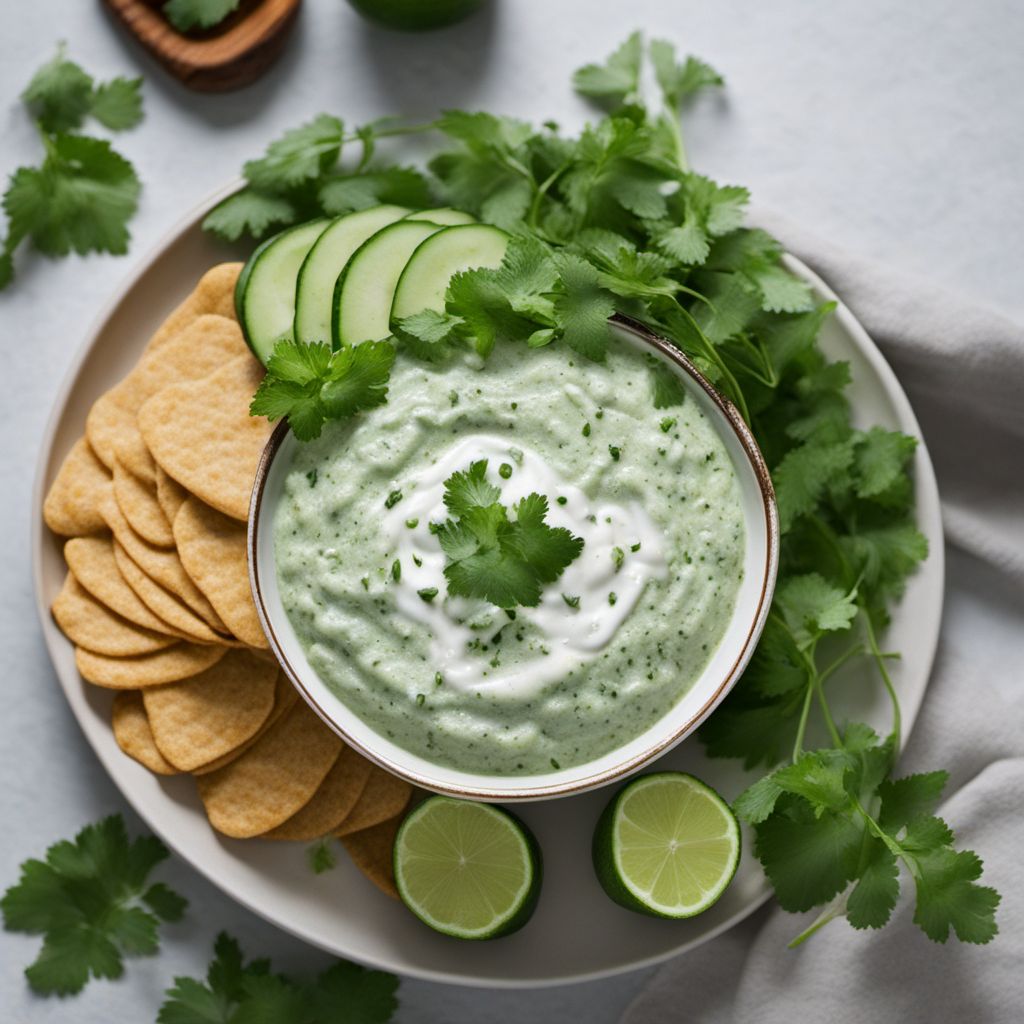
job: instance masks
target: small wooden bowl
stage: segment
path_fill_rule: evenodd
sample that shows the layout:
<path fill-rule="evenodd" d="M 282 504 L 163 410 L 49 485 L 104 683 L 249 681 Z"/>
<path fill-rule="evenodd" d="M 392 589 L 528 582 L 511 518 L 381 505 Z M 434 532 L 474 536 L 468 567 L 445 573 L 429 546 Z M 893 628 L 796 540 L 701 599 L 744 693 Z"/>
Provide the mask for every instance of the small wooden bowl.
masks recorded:
<path fill-rule="evenodd" d="M 223 92 L 245 87 L 266 71 L 279 55 L 302 0 L 244 0 L 237 11 L 220 24 L 208 30 L 186 35 L 175 29 L 161 12 L 161 3 L 148 0 L 104 0 L 105 5 L 116 19 L 176 78 L 189 88 L 201 92 Z"/>

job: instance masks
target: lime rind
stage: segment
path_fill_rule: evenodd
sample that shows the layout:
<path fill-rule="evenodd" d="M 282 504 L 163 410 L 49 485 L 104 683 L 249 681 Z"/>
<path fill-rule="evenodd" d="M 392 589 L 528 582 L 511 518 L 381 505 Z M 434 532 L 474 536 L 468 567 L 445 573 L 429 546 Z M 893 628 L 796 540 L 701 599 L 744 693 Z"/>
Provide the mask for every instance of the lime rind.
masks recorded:
<path fill-rule="evenodd" d="M 685 773 L 667 772 L 645 775 L 624 785 L 608 804 L 595 830 L 593 852 L 595 869 L 603 888 L 614 901 L 634 911 L 666 918 L 688 918 L 704 912 L 720 898 L 735 874 L 741 851 L 741 836 L 738 824 L 728 804 L 706 784 Z M 675 856 L 677 850 L 687 855 Z"/>
<path fill-rule="evenodd" d="M 395 881 L 402 901 L 425 925 L 452 937 L 469 940 L 492 939 L 518 930 L 530 919 L 539 897 L 542 868 L 539 846 L 527 827 L 512 814 L 490 805 L 438 796 L 426 800 L 405 819 L 396 837 L 394 852 Z"/>

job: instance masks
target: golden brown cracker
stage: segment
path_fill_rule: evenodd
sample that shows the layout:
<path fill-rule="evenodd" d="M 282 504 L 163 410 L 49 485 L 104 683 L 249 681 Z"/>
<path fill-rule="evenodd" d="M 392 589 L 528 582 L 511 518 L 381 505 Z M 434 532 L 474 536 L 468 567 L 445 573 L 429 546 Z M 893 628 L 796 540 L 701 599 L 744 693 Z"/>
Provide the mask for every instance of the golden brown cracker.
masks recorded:
<path fill-rule="evenodd" d="M 156 482 L 157 500 L 168 522 L 172 524 L 181 506 L 188 496 L 188 492 L 164 471 L 156 465 Z"/>
<path fill-rule="evenodd" d="M 175 544 L 171 527 L 157 499 L 154 473 L 153 482 L 148 483 L 124 466 L 119 456 L 115 461 L 113 472 L 113 491 L 118 507 L 131 527 L 142 539 L 155 546 L 169 548 Z"/>
<path fill-rule="evenodd" d="M 144 540 L 133 530 L 117 504 L 112 490 L 101 500 L 100 510 L 117 543 L 121 546 L 131 559 L 144 573 L 190 608 L 215 631 L 225 634 L 229 631 L 209 602 L 185 571 L 175 550 L 157 547 Z M 145 602 L 146 596 L 140 595 Z"/>
<path fill-rule="evenodd" d="M 340 754 L 342 742 L 303 701 L 299 701 L 244 754 L 218 770 L 197 777 L 199 792 L 211 824 L 223 834 L 237 838 L 255 837 L 283 823 L 309 801 Z"/>
<path fill-rule="evenodd" d="M 44 521 L 53 532 L 63 536 L 82 536 L 104 529 L 104 522 L 99 510 L 99 503 L 109 486 L 110 475 L 85 438 L 80 438 L 72 447 L 61 466 L 45 498 L 43 509 Z"/>
<path fill-rule="evenodd" d="M 222 316 L 206 314 L 192 320 L 156 349 L 148 350 L 128 375 L 95 402 L 86 420 L 86 436 L 100 460 L 112 470 L 119 445 L 126 450 L 126 458 L 132 460 L 126 449 L 137 443 L 132 439 L 138 435 L 136 416 L 145 401 L 171 383 L 197 381 L 248 351 L 237 322 Z"/>
<path fill-rule="evenodd" d="M 138 423 L 144 439 L 158 464 L 182 486 L 208 505 L 239 521 L 247 521 L 249 502 L 259 460 L 271 432 L 271 426 L 264 418 L 249 416 L 249 403 L 265 371 L 251 354 L 232 360 L 199 382 L 169 385 L 147 402 L 139 412 Z"/>
<path fill-rule="evenodd" d="M 243 265 L 239 262 L 230 262 L 214 266 L 204 274 L 193 291 L 167 318 L 148 342 L 147 351 L 159 347 L 178 333 L 189 323 L 204 314 L 212 314 L 235 319 L 234 290 Z"/>
<path fill-rule="evenodd" d="M 118 568 L 114 553 L 114 544 L 109 534 L 70 539 L 64 546 L 64 556 L 69 568 L 79 583 L 98 601 L 125 619 L 147 629 L 179 636 L 183 635 L 149 608 L 128 584 Z"/>
<path fill-rule="evenodd" d="M 140 690 L 125 690 L 117 693 L 114 698 L 112 713 L 112 726 L 115 739 L 122 751 L 155 774 L 168 776 L 178 774 L 177 769 L 167 761 L 156 747 L 147 717 Z"/>
<path fill-rule="evenodd" d="M 407 782 L 377 766 L 373 766 L 359 799 L 346 819 L 336 830 L 335 834 L 340 837 L 375 826 L 396 814 L 406 807 L 413 793 L 413 787 Z"/>
<path fill-rule="evenodd" d="M 173 534 L 179 556 L 186 571 L 211 603 L 231 634 L 253 647 L 269 648 L 269 644 L 260 625 L 249 582 L 246 526 L 209 507 L 193 496 L 188 496 L 174 520 Z"/>
<path fill-rule="evenodd" d="M 118 658 L 93 653 L 81 648 L 76 648 L 76 664 L 82 677 L 96 685 L 112 689 L 136 689 L 178 681 L 194 675 L 208 668 L 225 655 L 228 648 L 222 646 L 189 644 L 182 642 L 151 654 Z"/>
<path fill-rule="evenodd" d="M 115 447 L 115 460 L 135 476 L 155 490 L 156 480 L 156 464 L 136 428 L 119 437 Z"/>
<path fill-rule="evenodd" d="M 275 688 L 274 705 L 268 717 L 253 736 L 241 744 L 235 749 L 212 761 L 193 770 L 194 775 L 203 775 L 217 770 L 238 757 L 248 749 L 286 713 L 290 710 L 298 699 L 298 693 L 283 672 L 279 671 Z M 259 652 L 255 652 L 258 658 L 262 656 Z"/>
<path fill-rule="evenodd" d="M 386 894 L 399 899 L 394 877 L 393 860 L 394 843 L 405 813 L 404 808 L 393 816 L 368 828 L 339 837 L 355 866 L 372 882 Z"/>
<path fill-rule="evenodd" d="M 52 613 L 58 625 L 71 642 L 94 653 L 117 657 L 148 654 L 165 648 L 176 642 L 176 638 L 140 627 L 117 615 L 90 595 L 79 583 L 74 575 L 69 572 L 62 588 L 52 606 Z"/>
<path fill-rule="evenodd" d="M 155 742 L 162 755 L 179 770 L 190 771 L 230 752 L 255 735 L 274 707 L 276 667 L 243 650 L 232 650 L 210 668 L 188 679 L 163 686 L 148 688 L 142 696 Z"/>
<path fill-rule="evenodd" d="M 372 764 L 351 747 L 345 747 L 311 800 L 295 814 L 281 825 L 265 834 L 264 838 L 285 840 L 310 841 L 330 834 L 340 827 L 358 801 L 370 775 Z"/>

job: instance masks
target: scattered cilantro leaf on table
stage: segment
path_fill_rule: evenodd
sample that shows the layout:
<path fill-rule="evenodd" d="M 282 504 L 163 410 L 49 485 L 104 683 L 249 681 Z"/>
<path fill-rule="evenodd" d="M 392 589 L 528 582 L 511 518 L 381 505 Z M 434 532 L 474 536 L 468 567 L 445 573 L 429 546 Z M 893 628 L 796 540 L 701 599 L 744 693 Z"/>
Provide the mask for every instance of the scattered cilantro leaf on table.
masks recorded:
<path fill-rule="evenodd" d="M 270 960 L 260 959 L 246 963 L 237 940 L 223 932 L 215 940 L 213 957 L 203 981 L 188 977 L 176 977 L 158 1013 L 157 1024 L 248 1024 L 257 1020 L 263 1024 L 386 1024 L 393 1016 L 398 1004 L 395 994 L 399 981 L 394 975 L 367 969 L 345 961 L 338 961 L 308 982 L 271 972 Z"/>
<path fill-rule="evenodd" d="M 35 962 L 24 971 L 31 987 L 41 994 L 70 995 L 81 991 L 91 977 L 120 978 L 125 955 L 155 954 L 159 944 L 158 931 L 159 923 L 180 920 L 187 901 L 162 883 L 147 881 L 152 869 L 169 855 L 160 840 L 149 835 L 130 840 L 121 815 L 114 815 L 81 830 L 73 841 L 60 841 L 48 849 L 44 860 L 30 859 L 21 865 L 21 880 L 6 891 L 0 903 L 6 929 L 43 935 L 43 946 Z"/>
<path fill-rule="evenodd" d="M 978 882 L 982 864 L 972 852 L 955 850 L 950 830 L 928 810 L 895 824 L 892 795 L 906 788 L 892 777 L 901 737 L 900 701 L 878 638 L 908 579 L 929 552 L 915 517 L 913 473 L 916 440 L 895 430 L 854 428 L 847 393 L 851 368 L 824 357 L 818 335 L 834 309 L 787 269 L 781 244 L 764 231 L 744 225 L 747 189 L 712 181 L 691 169 L 680 125 L 681 112 L 724 81 L 715 69 L 659 40 L 646 47 L 637 32 L 608 58 L 578 70 L 573 82 L 604 114 L 576 135 L 487 112 L 447 111 L 425 126 L 384 119 L 343 135 L 340 123 L 324 133 L 302 131 L 296 172 L 265 174 L 247 167 L 248 187 L 209 215 L 207 226 L 232 238 L 385 199 L 379 183 L 399 171 L 379 156 L 386 136 L 433 130 L 445 140 L 423 174 L 422 192 L 508 231 L 513 236 L 499 268 L 466 270 L 450 280 L 443 311 L 414 315 L 397 324 L 393 342 L 400 355 L 439 363 L 466 346 L 485 359 L 497 345 L 566 345 L 581 358 L 601 360 L 609 347 L 608 315 L 632 316 L 676 345 L 738 409 L 758 440 L 776 488 L 781 530 L 780 573 L 773 607 L 757 649 L 743 677 L 698 733 L 711 756 L 737 758 L 765 773 L 737 802 L 737 809 L 757 830 L 756 852 L 787 909 L 824 908 L 819 923 L 844 915 L 855 928 L 878 927 L 888 920 L 899 894 L 900 868 L 914 879 L 917 922 L 930 938 L 985 942 L 994 935 L 997 895 Z M 443 525 L 450 585 L 499 604 L 537 597 L 540 583 L 506 539 L 517 523 L 481 477 L 474 503 Z M 834 721 L 828 694 L 844 685 L 842 666 L 865 659 L 874 666 L 892 704 L 892 729 L 881 739 L 864 725 Z M 667 376 L 650 367 L 652 413 L 682 398 Z M 645 101 L 644 55 L 652 65 L 661 103 Z M 827 740 L 811 747 L 812 722 L 823 728 Z M 318 431 L 324 408 L 310 416 Z"/>
<path fill-rule="evenodd" d="M 163 12 L 174 27 L 183 32 L 195 29 L 204 29 L 214 27 L 225 19 L 238 8 L 241 0 L 168 0 L 163 6 Z"/>
<path fill-rule="evenodd" d="M 453 517 L 440 524 L 436 532 L 447 561 L 444 569 L 449 595 L 483 599 L 507 610 L 519 605 L 534 607 L 539 603 L 543 585 L 554 582 L 583 549 L 583 540 L 564 528 L 549 526 L 545 521 L 548 511 L 548 499 L 534 492 L 512 506 L 514 518 L 510 518 L 509 509 L 500 503 L 501 490 L 486 479 L 487 459 L 471 463 L 467 470 L 454 473 L 445 482 L 444 503 Z"/>
<path fill-rule="evenodd" d="M 21 96 L 35 120 L 46 153 L 39 167 L 19 167 L 10 177 L 2 200 L 8 228 L 0 253 L 0 290 L 11 282 L 14 275 L 14 253 L 22 242 L 28 240 L 36 250 L 50 257 L 62 257 L 73 251 L 81 255 L 93 252 L 126 253 L 130 236 L 126 225 L 136 211 L 141 187 L 133 166 L 106 141 L 77 133 L 89 116 L 114 132 L 134 128 L 142 118 L 141 79 L 116 78 L 99 85 L 79 66 L 66 58 L 62 45 L 53 59 L 37 71 Z"/>

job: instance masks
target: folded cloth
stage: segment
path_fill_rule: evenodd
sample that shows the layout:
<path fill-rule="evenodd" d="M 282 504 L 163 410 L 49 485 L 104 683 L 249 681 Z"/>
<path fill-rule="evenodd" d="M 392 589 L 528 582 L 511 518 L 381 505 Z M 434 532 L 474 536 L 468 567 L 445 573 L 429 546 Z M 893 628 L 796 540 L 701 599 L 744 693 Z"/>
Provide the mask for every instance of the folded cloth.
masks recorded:
<path fill-rule="evenodd" d="M 746 1024 L 822 1020 L 835 1024 L 871 1021 L 932 1024 L 949 1021 L 994 1024 L 1024 1021 L 1024 668 L 1024 328 L 935 287 L 850 256 L 772 216 L 760 215 L 757 220 L 825 279 L 861 321 L 894 368 L 916 411 L 937 471 L 947 545 L 946 603 L 938 656 L 923 706 L 900 761 L 898 774 L 945 768 L 952 775 L 939 813 L 957 833 L 957 845 L 973 849 L 984 859 L 983 883 L 997 887 L 1004 897 L 996 915 L 1000 933 L 988 946 L 969 946 L 951 937 L 944 946 L 933 943 L 913 924 L 912 883 L 904 874 L 901 901 L 888 926 L 879 931 L 855 931 L 842 919 L 830 923 L 795 951 L 785 947 L 816 915 L 790 915 L 771 904 L 725 935 L 665 965 L 625 1013 L 624 1024 Z"/>

